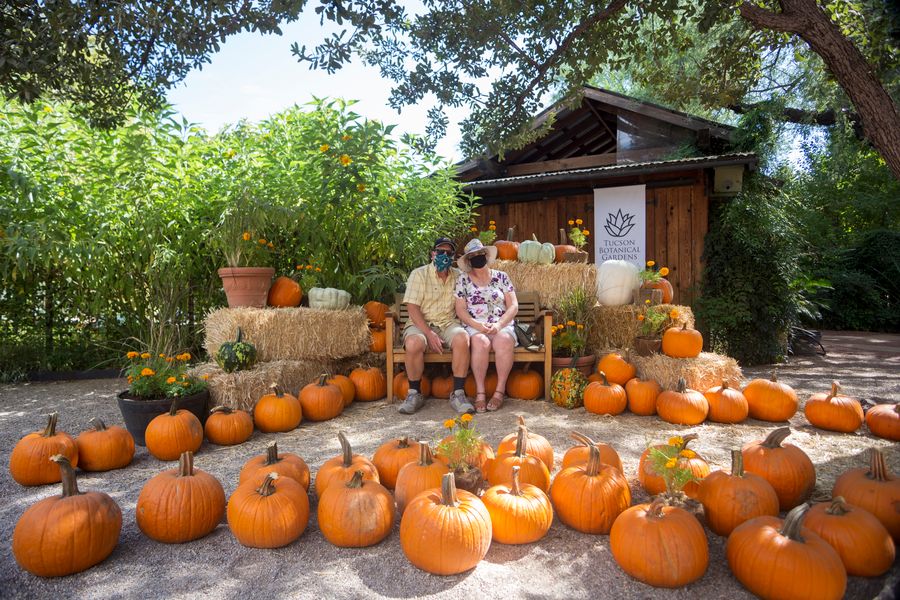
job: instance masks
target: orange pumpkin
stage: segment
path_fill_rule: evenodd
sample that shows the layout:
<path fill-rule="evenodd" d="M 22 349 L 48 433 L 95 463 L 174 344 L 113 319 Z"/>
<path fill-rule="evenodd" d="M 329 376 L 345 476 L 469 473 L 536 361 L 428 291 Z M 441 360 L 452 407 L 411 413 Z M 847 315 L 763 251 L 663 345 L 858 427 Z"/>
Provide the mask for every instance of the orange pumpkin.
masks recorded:
<path fill-rule="evenodd" d="M 623 386 L 636 375 L 636 370 L 635 366 L 628 362 L 619 353 L 609 353 L 602 357 L 599 362 L 597 368 L 597 373 L 605 373 L 606 379 L 611 383 Z"/>
<path fill-rule="evenodd" d="M 517 465 L 520 469 L 521 482 L 535 485 L 544 491 L 550 490 L 550 473 L 543 461 L 539 458 L 526 453 L 527 427 L 520 425 L 518 429 L 516 446 L 515 451 L 500 454 L 489 464 L 487 478 L 492 485 L 512 484 L 512 471 Z"/>
<path fill-rule="evenodd" d="M 534 433 L 527 429 L 524 417 L 520 415 L 517 419 L 517 426 L 526 427 L 526 438 L 527 444 L 526 453 L 539 458 L 547 466 L 548 470 L 552 470 L 554 463 L 554 452 L 551 444 L 544 436 Z M 503 438 L 498 446 L 496 454 L 499 455 L 506 452 L 514 452 L 517 446 L 518 432 L 518 428 L 516 432 L 508 434 Z"/>
<path fill-rule="evenodd" d="M 484 386 L 486 395 L 488 398 L 493 395 L 496 390 L 498 379 L 497 373 L 493 370 L 490 370 L 486 373 Z M 466 379 L 464 386 L 465 393 L 469 397 L 475 397 L 477 390 L 475 379 L 473 374 L 470 372 Z"/>
<path fill-rule="evenodd" d="M 741 450 L 732 450 L 732 468 L 730 474 L 720 470 L 713 471 L 699 483 L 698 499 L 703 506 L 709 528 L 720 536 L 728 536 L 742 523 L 761 516 L 777 516 L 779 511 L 779 500 L 774 488 L 763 478 L 752 473 L 744 472 Z"/>
<path fill-rule="evenodd" d="M 860 403 L 856 399 L 840 394 L 840 384 L 836 381 L 832 381 L 831 390 L 829 394 L 819 393 L 813 394 L 807 401 L 804 408 L 804 413 L 811 424 L 822 429 L 840 432 L 849 433 L 856 431 L 861 425 L 865 417 Z"/>
<path fill-rule="evenodd" d="M 217 527 L 225 512 L 226 499 L 222 485 L 213 475 L 193 468 L 193 453 L 185 452 L 179 457 L 179 467 L 159 473 L 148 481 L 140 492 L 135 510 L 136 521 L 141 531 L 150 538 L 163 543 L 183 543 L 201 538 L 209 534 Z"/>
<path fill-rule="evenodd" d="M 300 537 L 308 524 L 310 507 L 306 490 L 296 481 L 273 472 L 268 474 L 258 487 L 251 482 L 239 486 L 228 500 L 227 509 L 227 519 L 229 527 L 237 540 L 244 546 L 258 548 L 279 548 L 291 543 Z"/>
<path fill-rule="evenodd" d="M 667 329 L 664 333 L 662 339 L 662 350 L 665 355 L 676 358 L 695 358 L 701 353 L 703 345 L 703 338 L 699 331 L 687 328 L 686 322 L 681 329 L 674 327 Z"/>
<path fill-rule="evenodd" d="M 625 389 L 628 407 L 632 413 L 643 416 L 650 416 L 656 414 L 656 407 L 657 399 L 661 391 L 660 385 L 654 380 L 642 380 L 634 377 L 625 384 Z"/>
<path fill-rule="evenodd" d="M 135 446 L 134 439 L 128 431 L 119 426 L 107 427 L 101 418 L 94 418 L 90 420 L 94 426 L 94 430 L 87 430 L 78 435 L 75 441 L 78 449 L 78 465 L 82 470 L 96 472 L 122 468 L 130 464 L 134 455 Z"/>
<path fill-rule="evenodd" d="M 797 411 L 799 403 L 796 393 L 791 387 L 777 380 L 777 374 L 773 372 L 771 379 L 755 379 L 749 382 L 742 392 L 748 403 L 749 417 L 756 419 L 774 422 L 788 421 Z"/>
<path fill-rule="evenodd" d="M 355 387 L 352 382 L 347 376 L 338 374 L 330 376 L 326 381 L 327 383 L 338 386 L 341 390 L 344 406 L 345 408 L 351 404 L 355 397 Z"/>
<path fill-rule="evenodd" d="M 365 480 L 363 471 L 357 470 L 349 481 L 342 485 L 331 485 L 320 498 L 317 511 L 319 527 L 327 541 L 338 547 L 367 547 L 378 543 L 388 536 L 393 528 L 395 511 L 394 500 L 389 491 L 377 481 Z"/>
<path fill-rule="evenodd" d="M 306 385 L 301 391 L 298 398 L 302 409 L 302 413 L 308 420 L 316 422 L 330 420 L 340 415 L 344 408 L 344 400 L 342 392 L 338 386 L 327 383 L 328 375 L 324 373 L 319 376 L 318 382 Z"/>
<path fill-rule="evenodd" d="M 364 478 L 380 482 L 378 471 L 375 465 L 368 459 L 361 455 L 353 454 L 351 445 L 343 432 L 339 432 L 338 437 L 341 447 L 341 454 L 325 462 L 317 473 L 315 483 L 316 494 L 319 498 L 330 485 L 347 483 L 357 471 L 364 472 Z"/>
<path fill-rule="evenodd" d="M 268 446 L 265 454 L 251 459 L 244 464 L 239 474 L 239 485 L 251 481 L 254 486 L 258 487 L 269 473 L 274 472 L 283 477 L 291 478 L 301 484 L 304 489 L 308 489 L 310 482 L 310 469 L 302 458 L 292 453 L 279 453 L 277 443 L 273 441 Z"/>
<path fill-rule="evenodd" d="M 58 463 L 50 460 L 52 456 L 59 454 L 65 456 L 73 467 L 78 465 L 78 449 L 75 441 L 66 433 L 56 430 L 58 418 L 58 413 L 54 412 L 49 415 L 47 427 L 43 430 L 28 434 L 21 438 L 14 447 L 10 457 L 9 469 L 13 479 L 22 485 L 29 486 L 42 485 L 61 481 L 61 475 Z"/>
<path fill-rule="evenodd" d="M 772 485 L 778 497 L 780 510 L 786 511 L 809 499 L 815 487 L 816 473 L 812 460 L 799 448 L 790 444 L 781 444 L 791 433 L 790 427 L 784 427 L 775 430 L 767 436 L 765 440 L 758 440 L 744 445 L 742 449 L 744 470 L 762 477 Z"/>
<path fill-rule="evenodd" d="M 900 481 L 888 470 L 883 453 L 875 448 L 870 448 L 870 465 L 868 469 L 863 468 L 851 469 L 841 475 L 836 481 L 832 490 L 832 497 L 840 496 L 853 505 L 869 511 L 884 525 L 895 541 L 900 541 L 900 513 L 897 509 L 900 504 Z"/>
<path fill-rule="evenodd" d="M 707 400 L 709 408 L 708 417 L 711 421 L 721 423 L 739 423 L 747 418 L 749 411 L 747 399 L 738 389 L 728 387 L 724 381 L 721 386 L 713 387 L 707 390 L 704 395 Z"/>
<path fill-rule="evenodd" d="M 355 400 L 365 402 L 378 400 L 386 397 L 387 391 L 386 379 L 383 372 L 379 369 L 375 367 L 364 368 L 364 367 L 354 369 L 349 376 L 356 390 Z"/>
<path fill-rule="evenodd" d="M 446 372 L 446 374 L 434 376 L 431 382 L 431 396 L 435 398 L 444 399 L 449 399 L 450 396 L 454 388 L 454 379 L 452 373 Z"/>
<path fill-rule="evenodd" d="M 385 325 L 386 315 L 391 309 L 388 305 L 378 301 L 370 301 L 365 303 L 363 307 L 366 313 L 370 327 L 377 328 L 384 328 Z"/>
<path fill-rule="evenodd" d="M 709 408 L 707 399 L 699 392 L 686 388 L 685 380 L 681 378 L 675 391 L 667 390 L 660 393 L 657 399 L 657 411 L 660 418 L 669 423 L 685 425 L 696 425 L 702 423 L 706 418 Z"/>
<path fill-rule="evenodd" d="M 572 432 L 569 437 L 581 444 L 571 448 L 565 453 L 562 463 L 562 470 L 577 465 L 586 465 L 589 460 L 591 447 L 596 447 L 600 454 L 600 459 L 602 464 L 614 467 L 623 473 L 623 466 L 619 455 L 613 447 L 604 443 L 596 442 L 585 435 L 577 432 Z"/>
<path fill-rule="evenodd" d="M 16 561 L 23 569 L 42 577 L 56 577 L 69 575 L 83 571 L 103 561 L 111 554 L 118 542 L 122 521 L 121 510 L 114 500 L 105 493 L 97 492 L 81 493 L 78 489 L 74 470 L 68 458 L 60 453 L 47 460 L 54 462 L 62 484 L 62 495 L 45 498 L 30 506 L 17 521 L 12 538 L 12 550 Z"/>
<path fill-rule="evenodd" d="M 492 539 L 492 528 L 490 516 L 482 501 L 476 496 L 463 490 L 457 491 L 453 472 L 443 476 L 440 489 L 427 490 L 419 494 L 409 502 L 403 514 L 400 527 L 400 541 L 402 550 L 410 562 L 416 567 L 432 574 L 447 575 L 462 573 L 475 567 L 486 555 Z"/>
<path fill-rule="evenodd" d="M 284 276 L 280 276 L 274 280 L 269 290 L 267 302 L 269 306 L 276 307 L 296 307 L 300 305 L 303 295 L 301 286 L 292 278 Z"/>
<path fill-rule="evenodd" d="M 617 415 L 623 412 L 627 405 L 627 399 L 625 390 L 622 386 L 608 381 L 605 372 L 599 371 L 603 383 L 593 382 L 587 385 L 584 391 L 584 406 L 587 411 L 597 414 L 602 414 Z"/>
<path fill-rule="evenodd" d="M 506 544 L 525 544 L 534 542 L 544 537 L 552 524 L 553 514 L 551 502 L 545 492 L 536 486 L 527 484 L 521 484 L 519 478 L 520 467 L 514 466 L 512 470 L 512 481 L 510 485 L 495 485 L 488 489 L 481 498 L 490 515 L 493 540 Z"/>
<path fill-rule="evenodd" d="M 394 492 L 398 510 L 402 515 L 407 504 L 417 495 L 424 490 L 440 487 L 443 475 L 449 472 L 449 468 L 443 463 L 439 461 L 434 461 L 429 445 L 425 443 L 419 443 L 419 458 L 417 462 L 404 464 L 397 475 Z"/>
<path fill-rule="evenodd" d="M 699 487 L 699 482 L 710 474 L 710 467 L 705 458 L 687 447 L 690 442 L 698 438 L 697 434 L 688 434 L 682 437 L 678 446 L 677 468 L 689 470 L 695 479 L 686 483 L 682 489 L 688 497 L 696 498 Z M 638 468 L 638 480 L 649 495 L 654 496 L 666 492 L 666 483 L 664 478 L 655 471 L 651 457 L 651 448 L 647 448 L 640 456 Z M 661 444 L 651 447 L 657 449 L 663 449 L 667 446 Z M 671 443 L 680 438 L 675 439 Z"/>
<path fill-rule="evenodd" d="M 401 398 L 405 398 L 409 390 L 409 381 L 405 371 L 400 371 L 393 377 L 393 387 L 395 396 Z M 431 396 L 432 388 L 431 380 L 424 373 L 420 379 L 420 391 L 426 399 Z M 447 397 L 449 398 L 449 393 Z M 451 383 L 452 386 L 452 378 Z"/>
<path fill-rule="evenodd" d="M 554 262 L 559 263 L 565 262 L 565 253 L 574 253 L 579 250 L 573 245 L 567 243 L 567 235 L 565 229 L 561 228 L 559 231 L 560 244 L 554 245 L 555 257 Z"/>
<path fill-rule="evenodd" d="M 371 338 L 370 349 L 371 352 L 381 353 L 386 352 L 386 343 L 387 345 L 386 332 L 384 329 L 377 329 L 370 327 L 369 330 Z"/>
<path fill-rule="evenodd" d="M 514 232 L 514 228 L 509 228 L 507 231 L 507 236 L 506 240 L 496 240 L 493 245 L 497 248 L 497 258 L 500 260 L 510 260 L 514 261 L 518 260 L 519 243 L 512 241 Z"/>
<path fill-rule="evenodd" d="M 864 577 L 877 577 L 887 572 L 894 563 L 896 552 L 895 545 L 889 533 L 879 520 L 866 510 L 849 504 L 841 497 L 836 497 L 832 501 L 814 504 L 809 510 L 804 521 L 804 526 L 822 538 L 837 551 L 849 575 Z"/>
<path fill-rule="evenodd" d="M 190 411 L 178 408 L 179 401 L 176 397 L 172 402 L 169 412 L 156 416 L 148 425 L 145 432 L 145 443 L 150 454 L 160 460 L 169 461 L 179 459 L 182 453 L 190 451 L 195 454 L 202 444 L 204 435 L 203 426 L 198 418 Z"/>
<path fill-rule="evenodd" d="M 564 469 L 557 474 L 550 488 L 550 496 L 554 508 L 561 521 L 568 526 L 581 532 L 595 534 L 608 534 L 616 518 L 629 507 L 631 500 L 630 490 L 627 481 L 619 470 L 611 466 L 602 464 L 599 451 L 596 447 L 590 446 L 590 459 L 586 465 L 578 465 Z"/>
<path fill-rule="evenodd" d="M 900 441 L 900 404 L 878 404 L 867 411 L 865 419 L 867 425 L 871 433 L 876 436 L 894 441 Z"/>
<path fill-rule="evenodd" d="M 295 396 L 283 392 L 279 386 L 273 383 L 270 387 L 272 391 L 259 399 L 254 408 L 253 416 L 255 425 L 260 431 L 265 433 L 284 432 L 293 430 L 302 422 L 303 416 L 301 404 Z"/>
<path fill-rule="evenodd" d="M 248 440 L 252 435 L 254 428 L 253 420 L 248 412 L 241 410 L 235 410 L 224 406 L 220 406 L 212 409 L 204 427 L 207 439 L 215 445 L 228 446 L 240 444 Z"/>
<path fill-rule="evenodd" d="M 393 490 L 400 470 L 407 464 L 415 461 L 419 458 L 420 450 L 418 441 L 404 437 L 386 442 L 377 449 L 373 457 L 372 461 L 379 473 L 379 481 L 387 488 Z"/>
<path fill-rule="evenodd" d="M 843 597 L 846 588 L 847 576 L 840 558 L 836 551 L 820 537 L 802 526 L 803 518 L 808 506 L 804 504 L 793 509 L 783 521 L 775 516 L 761 516 L 750 520 L 737 527 L 729 537 L 726 544 L 726 556 L 732 573 L 750 592 L 762 598 L 807 598 L 819 600 L 838 600 Z"/>
<path fill-rule="evenodd" d="M 662 291 L 662 304 L 672 304 L 674 297 L 674 290 L 672 284 L 665 278 L 662 277 L 655 281 L 647 281 L 643 283 L 641 287 L 645 289 L 658 289 Z"/>
<path fill-rule="evenodd" d="M 544 391 L 544 380 L 542 375 L 536 370 L 530 370 L 531 363 L 526 363 L 524 368 L 520 369 L 513 369 L 510 373 L 507 381 L 506 390 L 509 397 L 525 400 L 535 400 L 541 397 Z"/>

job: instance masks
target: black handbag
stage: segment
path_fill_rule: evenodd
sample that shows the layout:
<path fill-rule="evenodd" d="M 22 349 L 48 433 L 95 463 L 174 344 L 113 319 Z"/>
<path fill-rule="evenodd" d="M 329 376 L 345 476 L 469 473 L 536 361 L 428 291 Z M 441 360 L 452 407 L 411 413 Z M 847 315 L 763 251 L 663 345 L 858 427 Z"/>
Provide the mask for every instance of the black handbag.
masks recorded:
<path fill-rule="evenodd" d="M 518 345 L 532 352 L 540 352 L 540 343 L 536 340 L 533 329 L 533 326 L 522 325 L 514 322 L 513 327 L 517 339 Z"/>

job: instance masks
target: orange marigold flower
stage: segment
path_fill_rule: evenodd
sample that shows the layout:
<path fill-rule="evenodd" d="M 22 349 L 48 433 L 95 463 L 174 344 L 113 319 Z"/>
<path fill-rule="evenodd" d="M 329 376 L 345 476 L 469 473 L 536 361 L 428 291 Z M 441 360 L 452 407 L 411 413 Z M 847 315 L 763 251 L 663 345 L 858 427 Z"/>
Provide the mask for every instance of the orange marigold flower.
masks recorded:
<path fill-rule="evenodd" d="M 577 329 L 581 330 L 584 329 L 584 325 L 582 324 L 577 324 Z"/>
<path fill-rule="evenodd" d="M 128 383 L 132 383 L 133 381 L 133 377 L 129 375 L 127 378 Z"/>
<path fill-rule="evenodd" d="M 296 270 L 302 270 L 304 268 L 303 265 L 297 265 L 296 268 Z"/>
<path fill-rule="evenodd" d="M 164 360 L 166 360 L 166 362 L 170 363 L 174 362 L 175 359 L 172 357 L 168 357 Z"/>
<path fill-rule="evenodd" d="M 135 351 L 129 351 L 126 355 L 128 359 L 133 359 L 139 356 L 139 353 Z"/>
<path fill-rule="evenodd" d="M 473 418 L 471 414 L 466 413 L 461 416 L 460 419 L 463 422 L 469 422 L 473 420 Z"/>
<path fill-rule="evenodd" d="M 175 377 L 168 377 L 166 381 L 167 384 L 171 384 L 175 383 L 176 379 Z"/>
<path fill-rule="evenodd" d="M 341 136 L 342 141 L 346 141 L 350 140 L 352 136 L 348 134 L 345 134 Z"/>
<path fill-rule="evenodd" d="M 571 219 L 568 220 L 568 225 L 572 226 L 573 225 L 575 224 L 575 221 Z"/>
<path fill-rule="evenodd" d="M 208 374 L 205 374 L 201 376 L 201 379 L 206 380 L 210 379 Z"/>
<path fill-rule="evenodd" d="M 141 354 L 141 358 L 143 359 L 147 359 L 150 358 L 150 354 L 146 352 L 145 352 Z"/>
<path fill-rule="evenodd" d="M 155 371 L 149 368 L 144 368 L 141 372 L 142 377 L 143 376 L 151 376 L 155 375 Z"/>
<path fill-rule="evenodd" d="M 585 228 L 582 232 L 582 233 L 584 236 L 588 236 L 590 235 L 590 231 L 586 229 Z"/>
<path fill-rule="evenodd" d="M 341 165 L 346 167 L 347 166 L 352 163 L 352 160 L 350 156 L 346 154 L 342 154 L 339 160 L 340 160 Z"/>
<path fill-rule="evenodd" d="M 576 324 L 574 321 L 570 320 L 569 319 L 566 323 L 567 326 L 575 326 Z"/>
<path fill-rule="evenodd" d="M 259 244 L 261 245 L 265 245 L 267 242 L 268 241 L 264 238 L 260 238 L 258 241 Z"/>
<path fill-rule="evenodd" d="M 639 321 L 643 321 L 645 320 L 645 316 L 643 314 L 640 314 L 636 316 Z"/>
<path fill-rule="evenodd" d="M 450 429 L 452 429 L 455 425 L 455 420 L 453 419 L 446 419 L 444 423 L 444 427 Z"/>
<path fill-rule="evenodd" d="M 575 224 L 580 225 L 584 224 L 583 223 L 583 220 L 579 218 L 575 220 Z"/>
<path fill-rule="evenodd" d="M 242 234 L 242 239 L 245 241 L 249 241 L 251 238 L 251 233 L 246 231 Z"/>
<path fill-rule="evenodd" d="M 488 229 L 491 231 L 495 231 L 496 230 L 496 226 L 492 224 L 490 224 Z"/>
<path fill-rule="evenodd" d="M 696 457 L 696 453 L 692 450 L 688 449 L 683 449 L 679 452 L 679 456 L 681 456 L 687 458 L 694 458 Z"/>
<path fill-rule="evenodd" d="M 665 467 L 668 469 L 673 469 L 676 467 L 677 463 L 677 459 L 673 457 L 674 458 L 671 458 L 666 462 Z"/>
<path fill-rule="evenodd" d="M 166 355 L 164 353 L 160 353 L 159 356 L 161 358 L 166 358 Z"/>
<path fill-rule="evenodd" d="M 489 225 L 493 225 L 497 223 L 493 220 L 489 220 Z"/>
<path fill-rule="evenodd" d="M 674 320 L 675 319 L 677 319 L 679 315 L 678 311 L 676 309 L 672 309 L 669 314 L 669 317 Z"/>
<path fill-rule="evenodd" d="M 670 271 L 669 270 L 667 267 L 664 267 L 659 270 L 659 274 L 664 277 L 668 275 Z"/>
<path fill-rule="evenodd" d="M 330 147 L 328 144 L 322 144 L 319 148 L 320 152 L 322 152 L 323 153 L 328 151 Z"/>
<path fill-rule="evenodd" d="M 274 249 L 274 244 L 272 242 L 268 242 L 267 245 L 268 248 L 270 249 Z"/>
<path fill-rule="evenodd" d="M 315 269 L 316 272 L 321 272 L 321 268 L 317 267 Z"/>
<path fill-rule="evenodd" d="M 682 437 L 678 436 L 675 436 L 668 439 L 668 445 L 673 446 L 678 446 L 680 447 L 684 445 L 684 441 Z"/>
<path fill-rule="evenodd" d="M 314 268 L 313 265 L 306 265 L 306 270 L 310 270 Z"/>
<path fill-rule="evenodd" d="M 651 260 L 650 260 L 646 262 L 646 266 L 648 267 L 652 267 L 656 265 L 655 261 Z"/>

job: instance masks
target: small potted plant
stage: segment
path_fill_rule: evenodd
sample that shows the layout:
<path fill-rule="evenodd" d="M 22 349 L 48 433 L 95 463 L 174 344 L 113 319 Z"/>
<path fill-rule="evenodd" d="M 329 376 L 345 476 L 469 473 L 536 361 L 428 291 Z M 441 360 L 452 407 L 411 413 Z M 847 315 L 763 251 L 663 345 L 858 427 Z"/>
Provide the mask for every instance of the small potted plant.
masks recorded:
<path fill-rule="evenodd" d="M 654 260 L 647 260 L 645 269 L 639 272 L 639 276 L 641 284 L 636 294 L 635 299 L 635 303 L 644 303 L 645 300 L 650 299 L 652 304 L 668 304 L 672 303 L 674 295 L 673 285 L 666 278 L 670 271 L 667 267 L 657 268 Z M 658 289 L 658 293 L 653 292 Z"/>
<path fill-rule="evenodd" d="M 478 494 L 484 482 L 483 473 L 481 467 L 485 462 L 484 448 L 490 449 L 476 429 L 474 419 L 471 414 L 464 414 L 452 419 L 447 419 L 444 423 L 444 427 L 450 430 L 450 434 L 437 444 L 438 455 L 444 459 L 448 466 L 454 473 L 457 488 L 463 489 L 472 493 Z"/>
<path fill-rule="evenodd" d="M 265 222 L 265 210 L 254 200 L 245 197 L 227 208 L 222 214 L 213 237 L 214 243 L 223 253 L 227 266 L 218 270 L 228 302 L 229 307 L 265 307 L 269 291 L 275 271 L 272 267 L 265 266 L 275 248 L 274 243 L 261 233 Z"/>
<path fill-rule="evenodd" d="M 677 309 L 667 310 L 659 305 L 653 305 L 650 299 L 646 299 L 642 308 L 636 316 L 639 326 L 639 333 L 634 340 L 635 351 L 641 356 L 647 356 L 659 352 L 661 345 L 661 339 L 662 333 L 667 326 L 678 317 Z"/>
<path fill-rule="evenodd" d="M 143 446 L 145 429 L 151 420 L 158 415 L 169 411 L 173 402 L 178 402 L 178 407 L 193 412 L 204 424 L 207 416 L 207 406 L 209 395 L 207 387 L 207 376 L 193 377 L 187 374 L 191 354 L 187 352 L 171 355 L 162 352 L 158 353 L 130 351 L 126 355 L 125 373 L 130 388 L 118 394 L 118 404 L 128 430 L 134 438 L 136 444 Z"/>
<path fill-rule="evenodd" d="M 573 219 L 568 220 L 568 224 L 571 228 L 568 234 L 568 239 L 571 243 L 574 249 L 568 248 L 563 254 L 563 262 L 588 263 L 588 252 L 583 249 L 590 234 L 589 230 L 583 227 L 583 221 L 581 218 Z M 566 240 L 566 236 L 565 232 L 562 228 L 559 233 L 561 238 L 560 243 L 565 244 Z"/>
<path fill-rule="evenodd" d="M 686 448 L 686 444 L 693 436 L 676 436 L 669 439 L 666 444 L 650 445 L 648 457 L 651 471 L 663 479 L 665 486 L 664 496 L 668 502 L 674 505 L 683 504 L 688 497 L 684 491 L 685 486 L 699 480 L 689 466 L 689 460 L 698 457 L 694 451 Z"/>
<path fill-rule="evenodd" d="M 554 372 L 560 369 L 570 367 L 576 368 L 586 376 L 590 375 L 594 368 L 595 358 L 593 354 L 586 354 L 591 326 L 591 317 L 590 312 L 596 301 L 594 296 L 581 287 L 576 287 L 561 299 L 556 308 L 554 316 L 554 323 L 551 328 L 552 344 L 552 364 Z"/>

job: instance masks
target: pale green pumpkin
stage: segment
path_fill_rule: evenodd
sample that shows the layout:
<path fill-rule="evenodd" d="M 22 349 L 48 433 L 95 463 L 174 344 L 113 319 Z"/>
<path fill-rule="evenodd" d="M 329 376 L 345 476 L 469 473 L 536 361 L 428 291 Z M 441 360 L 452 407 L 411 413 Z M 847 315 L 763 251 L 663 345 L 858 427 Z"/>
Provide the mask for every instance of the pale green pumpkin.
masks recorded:
<path fill-rule="evenodd" d="M 549 243 L 542 243 L 538 241 L 536 235 L 533 234 L 533 240 L 526 240 L 520 243 L 518 251 L 518 260 L 525 263 L 546 264 L 550 264 L 554 262 L 555 258 L 555 248 L 553 244 Z"/>
<path fill-rule="evenodd" d="M 349 292 L 333 288 L 311 288 L 308 294 L 310 308 L 337 310 L 348 308 L 351 298 Z"/>

